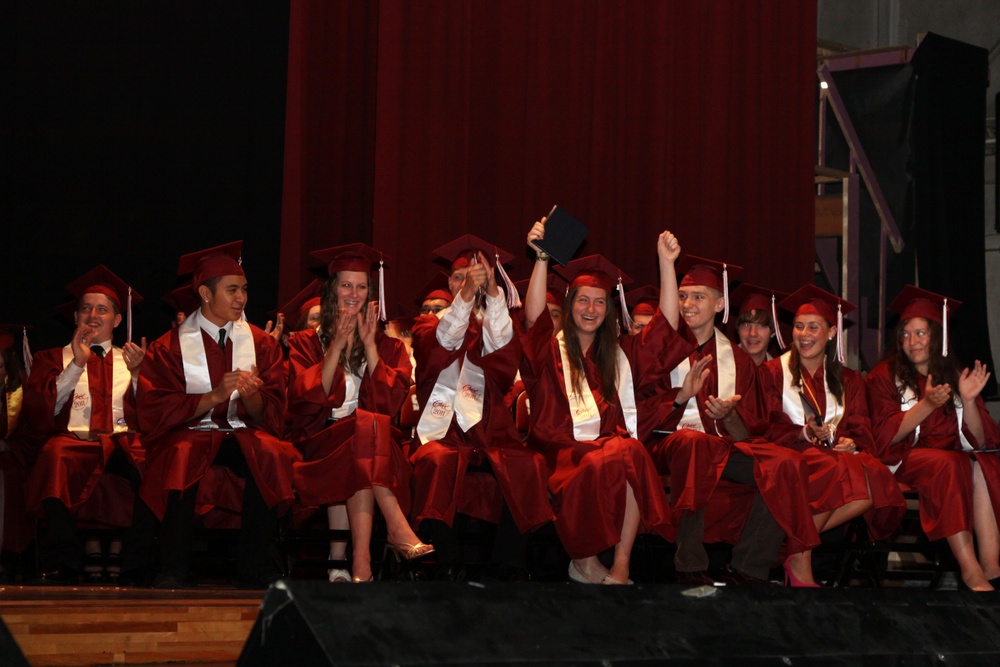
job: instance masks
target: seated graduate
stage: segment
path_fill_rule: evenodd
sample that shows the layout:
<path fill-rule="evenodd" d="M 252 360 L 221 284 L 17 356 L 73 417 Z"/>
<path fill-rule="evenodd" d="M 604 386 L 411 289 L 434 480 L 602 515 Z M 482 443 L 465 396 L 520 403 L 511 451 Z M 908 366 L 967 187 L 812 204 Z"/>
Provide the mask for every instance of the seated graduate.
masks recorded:
<path fill-rule="evenodd" d="M 35 521 L 28 516 L 24 506 L 24 482 L 33 462 L 35 452 L 29 438 L 25 436 L 20 418 L 27 375 L 17 347 L 21 346 L 19 337 L 26 329 L 25 325 L 0 324 L 0 552 L 23 553 L 35 534 Z M 0 583 L 12 583 L 14 575 L 0 564 Z"/>
<path fill-rule="evenodd" d="M 727 584 L 748 585 L 766 583 L 786 537 L 792 551 L 804 551 L 820 544 L 805 494 L 807 474 L 804 459 L 796 452 L 764 440 L 768 425 L 759 415 L 757 369 L 748 354 L 732 343 L 716 325 L 716 316 L 723 312 L 723 324 L 728 318 L 728 282 L 742 267 L 688 255 L 679 263 L 684 274 L 679 286 L 680 332 L 695 339 L 697 347 L 640 406 L 640 423 L 648 423 L 645 411 L 661 412 L 654 421 L 659 431 L 669 431 L 667 436 L 644 438 L 658 470 L 670 478 L 670 498 L 677 530 L 675 565 L 677 583 L 690 584 L 715 583 L 708 573 L 709 558 L 703 543 L 706 539 L 705 514 L 711 500 L 724 504 L 738 526 L 749 509 L 745 524 L 733 530 L 739 537 L 724 534 L 711 541 L 735 541 L 732 562 L 722 574 Z M 721 478 L 757 488 L 758 492 L 730 496 L 718 486 Z"/>
<path fill-rule="evenodd" d="M 901 315 L 895 330 L 895 348 L 867 377 L 868 399 L 879 456 L 900 481 L 918 491 L 921 524 L 929 540 L 946 539 L 959 565 L 964 584 L 975 591 L 988 591 L 1000 587 L 1000 540 L 996 518 L 1000 509 L 1000 461 L 996 454 L 976 454 L 976 450 L 1000 447 L 1000 427 L 991 417 L 980 395 L 990 375 L 978 359 L 971 368 L 963 368 L 954 355 L 949 353 L 947 320 L 962 302 L 907 285 L 890 305 L 889 309 Z"/>
<path fill-rule="evenodd" d="M 135 432 L 135 383 L 144 358 L 145 338 L 140 346 L 130 341 L 120 348 L 111 342 L 127 302 L 137 303 L 142 298 L 104 265 L 100 265 L 67 286 L 77 300 L 72 308 L 75 329 L 68 345 L 36 353 L 24 399 L 24 417 L 34 435 L 41 436 L 41 448 L 26 484 L 25 495 L 28 512 L 46 517 L 38 536 L 41 582 L 61 585 L 75 583 L 84 567 L 83 550 L 76 534 L 77 515 L 98 487 L 105 472 L 113 472 L 123 478 L 124 495 L 98 510 L 112 525 L 127 526 L 144 510 L 134 496 L 139 487 L 143 451 Z M 148 554 L 128 549 L 126 569 L 141 569 Z M 87 550 L 94 555 L 94 575 L 103 572 L 102 553 L 92 543 Z M 123 565 L 116 553 L 114 567 L 120 572 Z M 134 541 L 148 548 L 148 539 Z"/>
<path fill-rule="evenodd" d="M 265 588 L 278 574 L 271 554 L 280 516 L 293 503 L 292 462 L 300 457 L 290 444 L 280 439 L 285 403 L 285 382 L 281 347 L 274 338 L 243 318 L 247 301 L 247 278 L 240 263 L 241 241 L 186 255 L 180 259 L 178 274 L 193 273 L 192 288 L 200 296 L 200 308 L 149 346 L 140 377 L 138 404 L 147 450 L 147 468 L 140 493 L 161 522 L 159 549 L 160 570 L 154 585 L 159 588 L 178 588 L 186 586 L 191 568 L 196 501 L 203 481 L 213 487 L 204 490 L 211 501 L 222 486 L 215 481 L 231 474 L 245 481 L 241 497 L 231 504 L 240 505 L 241 523 L 236 576 L 241 585 Z"/>
<path fill-rule="evenodd" d="M 807 492 L 817 531 L 821 533 L 864 514 L 872 537 L 883 540 L 893 533 L 905 511 L 905 501 L 891 473 L 875 456 L 877 449 L 871 431 L 864 381 L 860 374 L 842 364 L 843 315 L 854 309 L 854 305 L 809 283 L 779 303 L 779 307 L 794 314 L 792 348 L 782 356 L 759 366 L 761 390 L 771 426 L 767 439 L 799 451 L 806 459 L 809 476 Z M 791 554 L 785 562 L 786 579 L 794 585 L 814 585 L 810 550 Z"/>
<path fill-rule="evenodd" d="M 379 315 L 385 299 L 372 283 L 373 266 L 378 268 L 386 260 L 379 251 L 360 242 L 313 252 L 312 256 L 324 262 L 329 276 L 322 289 L 320 325 L 293 333 L 289 339 L 288 437 L 302 453 L 303 461 L 295 464 L 295 486 L 302 504 L 327 507 L 330 528 L 341 529 L 340 513 L 345 505 L 353 546 L 352 575 L 337 567 L 328 572 L 329 581 L 367 582 L 372 580 L 370 545 L 375 509 L 377 505 L 386 522 L 389 547 L 407 560 L 432 554 L 434 548 L 420 542 L 406 519 L 410 503 L 410 466 L 399 446 L 400 433 L 389 422 L 399 411 L 410 385 L 410 364 L 403 342 L 385 335 L 379 327 Z M 331 560 L 342 560 L 346 545 L 339 541 L 331 544 Z"/>
<path fill-rule="evenodd" d="M 776 303 L 787 297 L 786 293 L 744 282 L 733 292 L 732 301 L 738 305 L 738 314 L 736 320 L 736 330 L 739 341 L 739 347 L 748 354 L 757 366 L 774 358 L 771 353 L 771 345 L 773 340 L 779 350 L 784 350 L 785 344 L 778 324 Z"/>
<path fill-rule="evenodd" d="M 637 426 L 635 388 L 667 372 L 689 354 L 692 347 L 677 335 L 677 290 L 674 262 L 681 248 L 671 232 L 662 232 L 656 244 L 664 302 L 640 335 L 618 334 L 618 311 L 613 296 L 618 277 L 620 291 L 624 275 L 606 259 L 597 254 L 570 262 L 562 273 L 571 283 L 562 309 L 565 314 L 562 331 L 555 335 L 545 298 L 549 257 L 535 245 L 545 237 L 545 218 L 533 225 L 527 236 L 528 246 L 538 253 L 524 304 L 525 332 L 521 375 L 532 403 L 527 444 L 543 454 L 549 469 L 548 486 L 556 516 L 555 527 L 570 558 L 569 578 L 582 583 L 627 584 L 629 580 L 631 550 L 640 526 L 667 539 L 674 539 L 668 503 L 659 476 L 643 445 L 635 437 Z M 610 571 L 601 563 L 597 555 L 613 546 L 614 558 Z"/>
<path fill-rule="evenodd" d="M 498 525 L 489 561 L 499 578 L 522 578 L 526 572 L 526 535 L 553 519 L 545 488 L 545 463 L 543 458 L 523 445 L 504 399 L 513 382 L 521 356 L 521 343 L 508 308 L 516 305 L 516 291 L 507 283 L 510 301 L 497 284 L 496 272 L 513 256 L 468 233 L 433 251 L 451 267 L 449 284 L 453 298 L 451 306 L 434 315 L 421 315 L 413 324 L 418 403 L 423 408 L 416 429 L 420 444 L 410 457 L 414 465 L 415 518 L 437 548 L 441 578 L 454 579 L 464 576 L 462 545 L 454 528 L 457 513 Z"/>

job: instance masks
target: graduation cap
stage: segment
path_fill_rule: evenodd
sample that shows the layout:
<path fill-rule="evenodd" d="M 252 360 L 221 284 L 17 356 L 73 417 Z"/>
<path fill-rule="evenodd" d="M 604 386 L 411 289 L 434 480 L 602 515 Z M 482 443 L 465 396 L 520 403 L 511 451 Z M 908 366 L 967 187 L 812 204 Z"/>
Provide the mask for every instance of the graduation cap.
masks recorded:
<path fill-rule="evenodd" d="M 626 299 L 627 304 L 631 309 L 631 314 L 633 318 L 637 316 L 653 316 L 659 307 L 659 302 L 660 290 L 652 285 L 645 285 L 628 292 Z"/>
<path fill-rule="evenodd" d="M 142 296 L 131 288 L 128 284 L 102 263 L 95 267 L 67 285 L 67 289 L 76 299 L 69 310 L 69 319 L 75 311 L 79 302 L 86 294 L 101 294 L 107 297 L 115 306 L 119 313 L 124 312 L 127 325 L 127 331 L 126 338 L 129 343 L 132 339 L 132 306 L 142 301 Z M 65 314 L 66 304 L 58 309 L 60 313 Z"/>
<path fill-rule="evenodd" d="M 453 299 L 452 295 L 448 287 L 448 276 L 441 272 L 436 272 L 434 276 L 426 283 L 422 286 L 415 296 L 414 300 L 417 305 L 422 308 L 424 302 L 430 300 L 444 300 L 450 304 Z"/>
<path fill-rule="evenodd" d="M 314 306 L 321 305 L 321 293 L 323 282 L 314 278 L 310 283 L 285 304 L 276 311 L 282 314 L 286 323 L 286 331 L 292 332 L 294 327 L 298 327 L 300 322 Z"/>
<path fill-rule="evenodd" d="M 729 282 L 742 271 L 743 267 L 687 254 L 680 261 L 677 268 L 678 273 L 683 273 L 684 276 L 679 285 L 680 287 L 695 286 L 709 287 L 722 293 L 724 300 L 723 324 L 727 323 L 730 309 L 729 288 Z"/>
<path fill-rule="evenodd" d="M 553 272 L 547 273 L 546 294 L 546 303 L 561 307 L 563 306 L 568 288 L 568 283 L 559 275 Z M 531 279 L 525 279 L 514 283 L 516 289 L 522 293 L 526 293 Z"/>
<path fill-rule="evenodd" d="M 937 322 L 943 327 L 942 342 L 942 355 L 948 357 L 948 330 L 949 316 L 962 305 L 962 302 L 912 285 L 906 285 L 888 307 L 890 311 L 900 314 L 901 321 L 907 320 L 918 317 Z"/>
<path fill-rule="evenodd" d="M 175 288 L 160 298 L 169 306 L 172 314 L 181 313 L 187 315 L 193 312 L 200 307 L 199 296 L 192 290 L 190 285 L 186 284 Z"/>
<path fill-rule="evenodd" d="M 494 268 L 499 271 L 507 293 L 507 304 L 509 308 L 516 308 L 521 306 L 519 295 L 503 266 L 515 260 L 513 255 L 486 241 L 472 234 L 465 234 L 437 248 L 432 251 L 436 263 L 448 269 L 449 274 L 460 268 L 465 268 L 478 261 L 478 253 L 482 253 L 489 261 L 492 257 Z"/>
<path fill-rule="evenodd" d="M 242 241 L 236 241 L 195 252 L 184 255 L 180 258 L 177 271 L 180 277 L 192 272 L 192 286 L 195 288 L 213 279 L 229 275 L 245 276 L 241 265 Z"/>
<path fill-rule="evenodd" d="M 594 254 L 571 261 L 564 267 L 555 267 L 554 270 L 567 280 L 570 288 L 585 286 L 595 287 L 605 290 L 610 298 L 617 287 L 618 290 L 623 323 L 626 330 L 631 330 L 633 324 L 627 308 L 624 286 L 633 282 L 631 278 L 625 274 L 615 265 L 602 255 Z"/>
<path fill-rule="evenodd" d="M 838 361 L 844 362 L 843 345 L 843 316 L 856 309 L 856 305 L 845 300 L 840 297 L 820 288 L 813 284 L 806 284 L 778 303 L 779 307 L 795 315 L 810 314 L 821 316 L 832 326 L 837 326 L 837 337 Z"/>
<path fill-rule="evenodd" d="M 370 277 L 377 269 L 378 279 L 378 289 L 379 319 L 384 322 L 387 320 L 384 284 L 384 265 L 390 258 L 380 251 L 364 243 L 353 243 L 309 252 L 309 255 L 323 263 L 326 267 L 328 275 L 332 277 L 341 271 L 350 271 L 366 273 Z"/>
<path fill-rule="evenodd" d="M 22 337 L 21 345 L 24 370 L 26 376 L 30 375 L 32 360 L 32 356 L 28 342 L 27 331 L 28 325 L 22 324 L 9 324 L 0 324 L 0 351 L 12 350 L 17 343 L 17 337 L 20 333 Z M 4 389 L 0 386 L 0 392 Z M 9 368 L 8 374 L 12 372 Z"/>
<path fill-rule="evenodd" d="M 16 343 L 16 337 L 26 330 L 26 325 L 18 324 L 8 324 L 4 323 L 0 325 L 0 351 L 5 351 L 13 348 Z"/>
<path fill-rule="evenodd" d="M 566 266 L 578 250 L 589 232 L 587 227 L 557 205 L 554 205 L 546 217 L 544 238 L 535 242 L 535 245 L 554 259 L 562 266 Z"/>
<path fill-rule="evenodd" d="M 784 350 L 785 346 L 782 336 L 777 315 L 777 302 L 781 301 L 786 298 L 789 294 L 765 287 L 749 283 L 742 283 L 732 292 L 732 299 L 738 306 L 739 315 L 756 311 L 762 311 L 770 313 L 777 342 L 780 348 Z"/>

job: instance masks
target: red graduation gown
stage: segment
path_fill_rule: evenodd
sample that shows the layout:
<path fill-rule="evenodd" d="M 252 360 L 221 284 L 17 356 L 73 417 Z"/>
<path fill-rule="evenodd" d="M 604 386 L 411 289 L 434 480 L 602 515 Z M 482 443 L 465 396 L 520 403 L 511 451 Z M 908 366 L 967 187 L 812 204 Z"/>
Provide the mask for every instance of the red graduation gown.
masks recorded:
<path fill-rule="evenodd" d="M 358 406 L 355 412 L 332 423 L 327 422 L 334 408 L 342 406 L 346 397 L 345 372 L 338 364 L 329 394 L 322 389 L 322 370 L 324 351 L 316 330 L 303 330 L 289 337 L 289 380 L 286 436 L 302 453 L 303 461 L 294 464 L 294 483 L 302 503 L 306 505 L 325 505 L 346 500 L 360 490 L 377 485 L 390 489 L 397 498 L 404 513 L 408 512 L 410 497 L 410 466 L 399 446 L 400 433 L 389 422 L 399 412 L 410 385 L 411 365 L 403 342 L 377 332 L 376 339 L 380 360 L 374 369 L 366 368 L 359 390 Z"/>
<path fill-rule="evenodd" d="M 190 430 L 202 417 L 194 414 L 201 395 L 187 393 L 178 329 L 174 328 L 149 345 L 141 370 L 137 402 L 147 451 L 147 467 L 140 493 L 143 499 L 159 518 L 163 517 L 169 492 L 187 490 L 206 476 L 223 441 L 230 436 L 236 439 L 265 501 L 269 507 L 290 504 L 294 497 L 292 482 L 292 462 L 301 458 L 290 443 L 280 440 L 285 402 L 284 368 L 280 345 L 271 336 L 251 324 L 258 374 L 262 381 L 263 415 L 260 423 L 250 423 L 242 401 L 237 401 L 238 415 L 248 426 L 229 433 Z M 233 344 L 230 339 L 224 356 L 213 337 L 201 331 L 212 385 L 217 387 L 224 373 L 232 369 Z M 218 424 L 228 428 L 226 417 L 229 401 L 224 401 L 213 409 L 212 418 Z M 217 498 L 215 504 L 223 506 Z"/>
<path fill-rule="evenodd" d="M 99 515 L 105 525 L 128 526 L 131 518 L 132 492 L 122 478 L 102 480 L 105 465 L 116 448 L 121 449 L 129 461 L 141 471 L 144 453 L 136 433 L 113 433 L 112 386 L 114 355 L 109 353 L 102 358 L 92 353 L 87 365 L 88 382 L 92 400 L 91 429 L 94 434 L 94 440 L 83 440 L 67 431 L 73 399 L 68 400 L 59 413 L 55 415 L 56 393 L 56 380 L 63 370 L 63 348 L 54 348 L 38 352 L 34 357 L 32 372 L 25 390 L 24 419 L 43 444 L 26 482 L 25 495 L 28 511 L 40 516 L 45 498 L 56 498 L 72 511 L 79 512 L 99 486 L 106 487 L 95 498 L 96 505 L 80 515 L 82 520 Z M 122 399 L 127 424 L 136 424 L 134 391 L 130 387 Z"/>
<path fill-rule="evenodd" d="M 524 358 L 520 371 L 531 401 L 528 444 L 544 456 L 549 471 L 548 484 L 556 514 L 555 526 L 563 544 L 572 559 L 592 556 L 618 543 L 624 519 L 627 483 L 632 487 L 639 507 L 642 531 L 656 533 L 669 540 L 674 538 L 675 526 L 671 523 L 669 505 L 658 474 L 644 446 L 629 435 L 619 400 L 607 400 L 590 350 L 585 358 L 585 374 L 600 415 L 600 436 L 591 442 L 575 440 L 558 341 L 554 335 L 551 318 L 542 315 L 524 336 Z M 658 312 L 638 336 L 623 334 L 618 341 L 631 367 L 634 387 L 647 385 L 677 365 L 690 352 L 690 348 Z"/>
<path fill-rule="evenodd" d="M 831 511 L 852 501 L 871 498 L 875 506 L 865 516 L 872 538 L 887 539 L 895 530 L 906 509 L 905 501 L 891 472 L 872 454 L 878 451 L 871 430 L 864 380 L 857 372 L 849 368 L 843 368 L 844 397 L 841 417 L 836 429 L 836 436 L 854 439 L 858 453 L 852 454 L 838 452 L 820 443 L 815 444 L 798 439 L 804 424 L 794 422 L 782 409 L 784 379 L 782 357 L 762 364 L 759 368 L 760 389 L 770 423 L 769 441 L 798 450 L 806 458 L 809 475 L 808 498 L 814 514 Z M 802 368 L 802 382 L 808 382 L 826 421 L 826 393 L 823 366 L 813 376 Z"/>
<path fill-rule="evenodd" d="M 881 458 L 886 465 L 901 464 L 895 471 L 895 478 L 917 490 L 922 528 L 930 539 L 940 539 L 960 532 L 973 530 L 971 454 L 961 451 L 958 420 L 955 412 L 946 413 L 943 406 L 930 414 L 920 425 L 919 439 L 912 433 L 894 445 L 889 444 L 897 432 L 905 414 L 890 363 L 882 361 L 867 376 L 868 400 L 873 420 L 873 431 Z M 1000 517 L 1000 459 L 994 454 L 977 456 L 986 479 L 995 515 Z M 981 396 L 976 401 L 987 442 L 980 443 L 964 425 L 963 433 L 974 448 L 1000 447 L 1000 428 L 987 411 Z M 927 377 L 918 374 L 919 394 L 922 398 Z"/>
<path fill-rule="evenodd" d="M 25 485 L 34 455 L 34 448 L 25 434 L 26 429 L 21 418 L 24 390 L 24 386 L 10 393 L 0 384 L 0 437 L 5 441 L 9 451 L 0 454 L 0 473 L 3 477 L 3 496 L 1 500 L 4 509 L 3 538 L 0 543 L 5 551 L 21 553 L 27 548 L 35 534 L 35 520 L 29 516 L 25 504 Z"/>
<path fill-rule="evenodd" d="M 742 398 L 735 408 L 753 439 L 736 442 L 729 434 L 724 423 L 709 419 L 705 414 L 705 402 L 709 396 L 718 396 L 718 358 L 716 340 L 715 336 L 689 358 L 692 365 L 705 355 L 712 355 L 711 374 L 696 397 L 704 433 L 689 429 L 682 429 L 662 439 L 646 441 L 659 471 L 669 475 L 674 522 L 678 522 L 683 512 L 707 507 L 705 541 L 739 541 L 754 496 L 739 485 L 718 485 L 731 451 L 735 449 L 752 458 L 754 477 L 764 502 L 786 534 L 789 553 L 797 553 L 815 547 L 820 543 L 806 495 L 808 472 L 804 459 L 796 452 L 763 439 L 768 427 L 758 414 L 757 368 L 750 356 L 736 345 L 732 345 L 736 376 L 736 393 Z M 654 401 L 660 411 L 667 413 L 660 428 L 673 431 L 679 425 L 684 409 L 673 409 L 673 401 L 679 388 L 670 387 L 669 376 L 655 397 L 643 401 L 642 406 Z"/>
<path fill-rule="evenodd" d="M 513 383 L 521 356 L 520 328 L 515 321 L 514 336 L 508 344 L 483 356 L 482 324 L 472 313 L 463 343 L 457 350 L 447 350 L 437 341 L 437 328 L 440 321 L 434 314 L 418 318 L 413 327 L 413 348 L 416 361 L 417 396 L 420 406 L 426 406 L 439 375 L 457 359 L 465 358 L 483 370 L 486 379 L 482 419 L 464 432 L 453 415 L 448 432 L 440 439 L 417 446 L 411 457 L 414 467 L 414 516 L 416 520 L 437 519 L 451 525 L 457 512 L 492 522 L 498 522 L 504 500 L 519 530 L 524 534 L 552 520 L 553 516 L 545 485 L 546 473 L 544 460 L 522 443 L 504 398 Z M 487 460 L 496 480 L 495 486 L 479 474 L 468 474 L 469 465 L 481 465 Z"/>

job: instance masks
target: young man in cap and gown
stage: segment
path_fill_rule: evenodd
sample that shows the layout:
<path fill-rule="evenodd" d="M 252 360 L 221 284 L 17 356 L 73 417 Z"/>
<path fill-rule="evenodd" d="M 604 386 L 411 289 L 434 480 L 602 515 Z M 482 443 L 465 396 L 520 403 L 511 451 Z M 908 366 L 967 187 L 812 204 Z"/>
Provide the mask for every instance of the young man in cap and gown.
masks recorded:
<path fill-rule="evenodd" d="M 669 475 L 671 504 L 677 528 L 676 577 L 679 583 L 696 584 L 713 582 L 707 573 L 709 558 L 703 544 L 706 540 L 706 510 L 718 492 L 732 514 L 712 523 L 722 534 L 719 541 L 735 541 L 732 563 L 725 568 L 724 579 L 733 584 L 764 584 L 787 536 L 790 545 L 803 550 L 819 543 L 805 496 L 806 464 L 795 452 L 757 439 L 766 432 L 766 425 L 758 416 L 756 366 L 747 354 L 727 338 L 715 325 L 716 315 L 723 311 L 728 319 L 728 282 L 741 268 L 689 255 L 680 263 L 684 276 L 679 286 L 680 330 L 698 343 L 694 352 L 671 372 L 669 381 L 654 388 L 652 395 L 641 403 L 644 422 L 671 434 L 646 440 L 659 471 Z M 758 489 L 759 494 L 730 493 L 727 485 L 718 486 L 722 478 Z M 733 513 L 731 506 L 742 503 L 749 505 Z"/>
<path fill-rule="evenodd" d="M 299 458 L 295 449 L 281 438 L 285 404 L 285 380 L 280 344 L 271 336 L 244 320 L 248 283 L 239 261 L 241 241 L 181 257 L 178 274 L 193 273 L 192 285 L 202 302 L 184 321 L 149 346 L 140 381 L 138 401 L 141 423 L 147 436 L 147 473 L 142 486 L 142 496 L 161 521 L 160 568 L 156 585 L 163 588 L 184 587 L 190 572 L 196 500 L 200 484 L 218 463 L 245 480 L 236 578 L 245 585 L 264 586 L 275 576 L 271 550 L 280 515 L 293 502 L 292 463 Z"/>
<path fill-rule="evenodd" d="M 38 537 L 41 582 L 56 584 L 74 583 L 83 568 L 83 549 L 76 535 L 76 516 L 101 482 L 105 472 L 113 472 L 128 480 L 132 492 L 103 508 L 109 521 L 126 526 L 143 511 L 133 493 L 138 490 L 143 456 L 142 446 L 136 436 L 135 389 L 145 350 L 129 340 L 122 348 L 112 344 L 114 329 L 122 322 L 122 313 L 142 298 L 102 264 L 67 286 L 77 300 L 73 309 L 75 329 L 68 345 L 36 353 L 25 396 L 23 417 L 34 435 L 40 436 L 41 449 L 26 483 L 26 502 L 29 512 L 46 517 Z M 142 570 L 145 556 L 130 548 L 125 555 L 124 569 Z M 133 543 L 136 547 L 149 542 L 144 538 Z"/>
<path fill-rule="evenodd" d="M 461 546 L 452 528 L 457 512 L 498 524 L 492 561 L 501 570 L 515 573 L 526 570 L 525 535 L 553 519 L 545 487 L 545 465 L 543 459 L 521 443 L 512 416 L 503 402 L 520 364 L 521 348 L 506 298 L 497 283 L 494 264 L 511 260 L 511 255 L 472 235 L 465 235 L 434 251 L 451 266 L 449 285 L 453 298 L 451 306 L 437 314 L 418 317 L 413 326 L 413 345 L 416 362 L 417 394 L 422 411 L 416 430 L 420 444 L 410 458 L 414 465 L 414 516 L 434 544 L 446 577 L 460 576 Z M 478 485 L 483 477 L 472 472 L 483 472 L 495 478 L 496 484 Z"/>

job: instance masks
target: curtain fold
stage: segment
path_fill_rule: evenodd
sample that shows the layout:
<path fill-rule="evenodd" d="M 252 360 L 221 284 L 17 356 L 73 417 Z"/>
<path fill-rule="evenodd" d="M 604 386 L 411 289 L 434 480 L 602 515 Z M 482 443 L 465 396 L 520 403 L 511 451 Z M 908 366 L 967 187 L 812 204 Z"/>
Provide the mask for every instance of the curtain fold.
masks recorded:
<path fill-rule="evenodd" d="M 394 258 L 387 279 L 389 310 L 412 312 L 413 289 L 433 274 L 429 250 L 462 233 L 472 232 L 516 254 L 513 279 L 528 277 L 531 264 L 523 246 L 529 225 L 557 202 L 592 229 L 582 253 L 603 252 L 641 283 L 656 282 L 655 238 L 664 228 L 675 231 L 686 251 L 744 265 L 746 279 L 788 290 L 812 278 L 814 230 L 812 177 L 814 156 L 815 5 L 788 0 L 736 1 L 507 0 L 494 2 L 380 0 L 376 2 L 292 3 L 282 251 L 282 297 L 293 295 L 305 280 L 300 267 L 306 251 L 335 243 L 368 240 Z"/>

